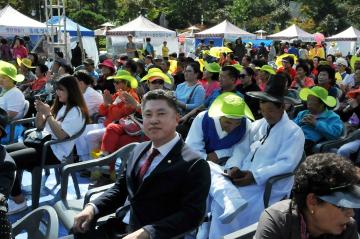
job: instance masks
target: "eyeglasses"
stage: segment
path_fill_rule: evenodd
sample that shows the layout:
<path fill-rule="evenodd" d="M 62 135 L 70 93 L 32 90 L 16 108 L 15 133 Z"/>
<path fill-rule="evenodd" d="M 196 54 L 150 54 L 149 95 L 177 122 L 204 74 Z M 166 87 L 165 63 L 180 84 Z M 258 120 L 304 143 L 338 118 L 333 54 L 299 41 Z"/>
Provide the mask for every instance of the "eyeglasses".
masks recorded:
<path fill-rule="evenodd" d="M 239 78 L 244 78 L 248 75 L 244 74 L 241 74 L 240 73 Z"/>
<path fill-rule="evenodd" d="M 159 79 L 157 80 L 150 81 L 151 84 L 162 84 L 160 85 L 164 84 L 164 81 Z"/>
<path fill-rule="evenodd" d="M 112 82 L 115 84 L 120 84 L 121 83 L 126 84 L 126 81 L 123 80 L 120 80 Z"/>

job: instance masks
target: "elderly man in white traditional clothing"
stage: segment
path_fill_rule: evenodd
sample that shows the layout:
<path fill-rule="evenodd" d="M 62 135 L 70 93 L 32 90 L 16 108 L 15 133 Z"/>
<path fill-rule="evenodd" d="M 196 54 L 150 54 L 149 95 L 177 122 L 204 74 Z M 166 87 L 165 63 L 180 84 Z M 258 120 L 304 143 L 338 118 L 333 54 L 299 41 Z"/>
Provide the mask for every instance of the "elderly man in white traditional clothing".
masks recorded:
<path fill-rule="evenodd" d="M 267 180 L 273 176 L 293 172 L 300 162 L 303 154 L 305 138 L 301 128 L 289 119 L 286 113 L 284 104 L 286 99 L 285 94 L 286 79 L 281 75 L 276 75 L 271 77 L 264 92 L 248 92 L 249 95 L 260 100 L 260 107 L 263 118 L 252 123 L 250 134 L 251 140 L 250 148 L 246 149 L 239 147 L 234 148 L 233 156 L 227 161 L 225 168 L 225 174 L 221 167 L 215 164 L 210 162 L 212 181 L 209 196 L 209 203 L 208 208 L 212 215 L 210 222 L 202 225 L 196 238 L 205 238 L 216 239 L 235 231 L 257 222 L 264 208 L 263 196 Z M 273 186 L 269 203 L 270 205 L 289 195 L 293 184 L 293 177 L 289 177 L 276 182 Z"/>

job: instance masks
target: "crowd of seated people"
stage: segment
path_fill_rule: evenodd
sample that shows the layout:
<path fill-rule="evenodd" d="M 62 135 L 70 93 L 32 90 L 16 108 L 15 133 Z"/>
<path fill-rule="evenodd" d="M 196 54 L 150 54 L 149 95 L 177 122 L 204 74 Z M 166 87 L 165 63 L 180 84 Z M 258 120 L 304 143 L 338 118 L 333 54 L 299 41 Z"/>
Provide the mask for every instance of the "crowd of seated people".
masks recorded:
<path fill-rule="evenodd" d="M 120 59 L 105 58 L 96 67 L 93 59 L 87 58 L 83 63 L 85 69 L 76 71 L 59 55 L 50 68 L 40 61 L 36 66 L 30 58 L 17 58 L 17 64 L 0 61 L 0 106 L 7 114 L 9 122 L 24 117 L 25 99 L 29 100 L 32 114 L 36 114 L 36 127 L 51 134 L 53 138 L 64 139 L 75 134 L 86 124 L 83 134 L 75 140 L 56 147 L 52 147 L 45 164 L 57 164 L 75 147 L 81 161 L 90 160 L 105 156 L 132 142 L 152 142 L 151 146 L 137 149 L 145 154 L 130 155 L 137 165 L 134 170 L 140 170 L 147 165 L 142 180 L 154 180 L 149 174 L 156 173 L 158 168 L 166 166 L 163 160 L 172 163 L 172 158 L 165 158 L 175 149 L 182 164 L 178 166 L 184 180 L 168 180 L 159 192 L 162 201 L 178 186 L 179 198 L 188 204 L 174 206 L 168 202 L 161 213 L 162 217 L 184 212 L 187 216 L 162 221 L 158 218 L 150 216 L 139 219 L 140 201 L 133 193 L 140 187 L 149 188 L 145 182 L 131 182 L 136 174 L 116 176 L 114 164 L 109 165 L 109 177 L 105 175 L 95 178 L 93 186 L 116 182 L 115 186 L 98 200 L 91 202 L 75 220 L 74 231 L 80 235 L 89 229 L 84 223 L 100 215 L 115 212 L 103 205 L 112 197 L 121 197 L 121 202 L 126 204 L 126 196 L 130 197 L 130 209 L 121 214 L 121 221 L 130 225 L 130 231 L 149 236 L 168 236 L 168 229 L 196 214 L 196 220 L 182 229 L 187 231 L 199 225 L 197 238 L 219 238 L 257 222 L 262 214 L 261 223 L 273 223 L 266 213 L 278 213 L 279 206 L 264 212 L 265 206 L 262 199 L 267 181 L 273 176 L 295 172 L 301 162 L 304 153 L 311 155 L 316 144 L 326 141 L 338 139 L 351 130 L 358 128 L 360 103 L 360 60 L 349 63 L 345 58 L 329 56 L 328 61 L 319 57 L 297 60 L 290 55 L 282 59 L 278 67 L 262 59 L 237 58 L 231 55 L 219 60 L 205 51 L 196 59 L 182 55 L 170 54 L 172 59 L 149 55 L 132 59 L 122 55 Z M 18 142 L 5 147 L 14 160 L 18 171 L 31 169 L 38 164 L 41 151 Z M 8 214 L 14 214 L 27 209 L 26 199 L 21 190 L 21 177 L 18 173 L 10 197 Z M 321 210 L 324 203 L 333 203 L 322 197 L 317 201 L 309 196 L 305 205 L 295 193 L 296 208 L 305 221 L 312 219 L 311 207 Z M 269 201 L 271 205 L 290 195 L 294 184 L 294 177 L 288 177 L 274 184 Z M 338 148 L 338 154 L 351 159 L 353 154 L 359 153 L 360 143 L 356 140 Z M 188 201 L 197 197 L 187 184 L 191 184 L 201 186 L 201 196 L 192 204 Z M 200 225 L 199 215 L 206 212 L 212 215 L 210 219 Z M 146 158 L 151 155 L 150 149 L 156 148 L 161 152 L 148 163 Z M 204 176 L 204 182 L 200 182 L 191 174 L 198 171 Z M 126 195 L 118 195 L 118 188 L 128 190 Z M 327 155 L 328 159 L 341 160 L 339 156 Z M 163 121 L 170 113 L 174 115 L 169 122 Z M 160 108 L 162 99 L 170 108 Z M 43 94 L 48 96 L 43 100 L 34 96 Z M 192 205 L 198 205 L 199 211 L 193 212 Z M 165 130 L 171 136 L 163 140 Z M 258 238 L 268 231 L 259 231 Z M 341 185 L 329 183 L 331 188 Z M 9 134 L 8 125 L 3 128 Z M 295 187 L 299 183 L 295 177 Z M 184 195 L 189 191 L 189 199 Z M 154 142 L 161 142 L 157 147 Z M 190 168 L 189 162 L 194 163 Z"/>

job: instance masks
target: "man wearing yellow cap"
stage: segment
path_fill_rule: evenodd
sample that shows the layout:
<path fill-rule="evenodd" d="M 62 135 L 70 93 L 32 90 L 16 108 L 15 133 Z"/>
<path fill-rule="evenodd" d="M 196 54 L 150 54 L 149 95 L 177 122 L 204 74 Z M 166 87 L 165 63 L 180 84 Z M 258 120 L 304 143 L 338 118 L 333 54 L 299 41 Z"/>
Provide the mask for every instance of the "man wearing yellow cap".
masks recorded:
<path fill-rule="evenodd" d="M 297 116 L 294 120 L 295 123 L 299 125 L 302 129 L 304 133 L 305 137 L 305 149 L 306 155 L 312 154 L 312 149 L 315 144 L 322 140 L 331 140 L 336 139 L 340 137 L 343 131 L 343 123 L 340 118 L 338 114 L 327 108 L 334 107 L 336 104 L 336 99 L 333 97 L 328 95 L 328 91 L 324 88 L 319 86 L 316 86 L 310 89 L 308 88 L 304 88 L 300 91 L 299 95 L 302 100 L 307 102 L 307 110 L 299 112 Z"/>

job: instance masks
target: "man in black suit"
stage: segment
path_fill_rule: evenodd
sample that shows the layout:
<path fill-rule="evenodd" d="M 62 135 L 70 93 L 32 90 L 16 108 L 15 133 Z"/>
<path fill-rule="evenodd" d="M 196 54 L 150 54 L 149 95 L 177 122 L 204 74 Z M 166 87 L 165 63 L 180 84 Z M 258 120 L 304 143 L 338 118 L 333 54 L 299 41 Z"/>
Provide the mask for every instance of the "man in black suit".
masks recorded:
<path fill-rule="evenodd" d="M 179 120 L 176 103 L 172 95 L 164 90 L 155 90 L 146 94 L 143 99 L 142 108 L 144 131 L 151 141 L 137 145 L 128 159 L 126 169 L 122 175 L 117 179 L 115 185 L 94 201 L 86 206 L 82 212 L 75 217 L 73 229 L 80 238 L 122 238 L 120 234 L 125 232 L 130 233 L 124 239 L 162 238 L 167 239 L 176 237 L 196 228 L 200 224 L 205 213 L 206 201 L 210 185 L 210 170 L 206 160 L 200 159 L 199 155 L 187 146 L 175 130 Z M 95 230 L 89 231 L 90 226 L 96 218 L 115 212 L 116 210 L 116 217 L 107 221 L 104 225 Z M 123 223 L 128 224 L 125 228 Z"/>

